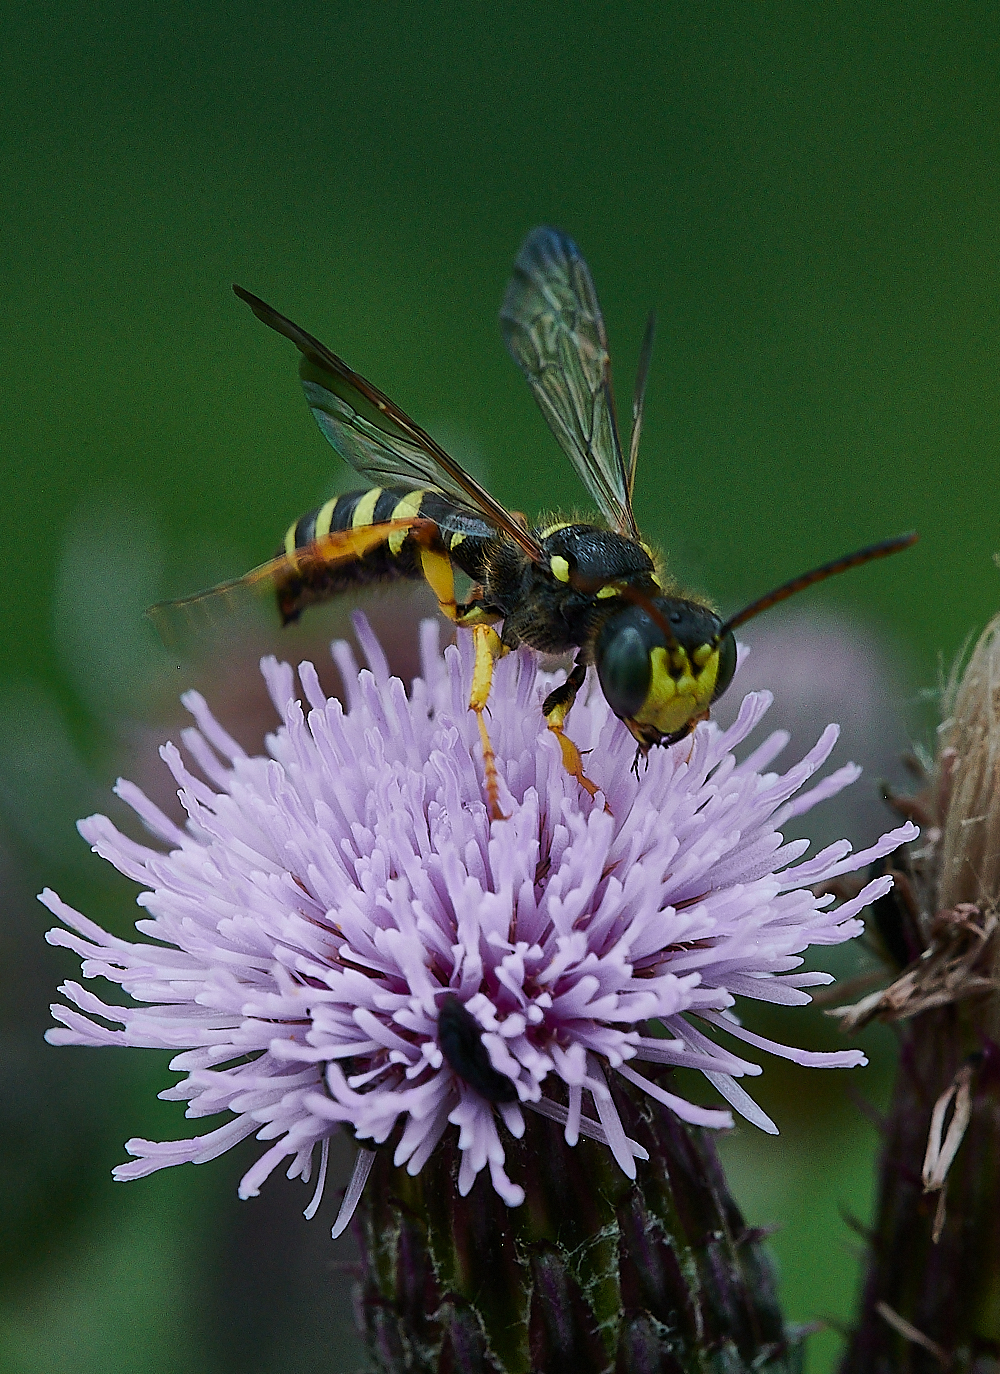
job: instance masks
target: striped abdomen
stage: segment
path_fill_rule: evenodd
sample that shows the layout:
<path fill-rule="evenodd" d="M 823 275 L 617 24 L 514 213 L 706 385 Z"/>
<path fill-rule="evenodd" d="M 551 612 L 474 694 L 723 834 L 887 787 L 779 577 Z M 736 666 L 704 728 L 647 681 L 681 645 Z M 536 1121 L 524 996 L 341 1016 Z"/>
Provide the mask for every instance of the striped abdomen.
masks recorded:
<path fill-rule="evenodd" d="M 444 547 L 454 563 L 476 583 L 483 579 L 485 549 L 497 540 L 497 532 L 486 522 L 456 509 L 444 494 L 435 489 L 375 488 L 343 494 L 297 520 L 288 530 L 280 553 L 293 554 L 329 534 L 410 517 L 429 519 L 439 527 Z M 302 575 L 290 575 L 278 583 L 278 602 L 284 623 L 296 620 L 305 607 L 358 587 L 402 579 L 420 580 L 423 576 L 412 537 L 406 530 L 394 532 L 387 541 L 362 557 L 327 568 L 314 564 Z"/>

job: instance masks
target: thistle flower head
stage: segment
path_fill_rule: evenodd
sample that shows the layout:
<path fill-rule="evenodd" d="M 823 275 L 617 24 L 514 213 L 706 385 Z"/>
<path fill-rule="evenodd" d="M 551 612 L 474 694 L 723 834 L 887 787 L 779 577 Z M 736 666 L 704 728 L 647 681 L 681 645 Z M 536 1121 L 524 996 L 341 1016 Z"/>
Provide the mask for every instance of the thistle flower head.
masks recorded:
<path fill-rule="evenodd" d="M 333 647 L 348 703 L 326 699 L 313 666 L 261 665 L 282 724 L 267 741 L 267 756 L 248 756 L 221 728 L 197 693 L 184 699 L 197 726 L 162 751 L 189 819 L 182 830 L 127 781 L 116 788 L 160 843 L 137 845 L 100 815 L 79 824 L 94 849 L 142 887 L 139 943 L 113 937 L 46 890 L 41 900 L 65 924 L 47 937 L 83 957 L 83 974 L 121 985 L 133 1005 L 107 1004 L 75 981 L 64 984 L 50 1043 L 170 1048 L 182 1080 L 161 1096 L 188 1102 L 188 1117 L 233 1113 L 223 1126 L 178 1142 L 131 1140 L 118 1179 L 136 1178 L 168 1165 L 212 1159 L 249 1134 L 272 1143 L 241 1181 L 245 1197 L 290 1156 L 289 1176 L 309 1177 L 315 1147 L 344 1125 L 363 1148 L 336 1230 L 345 1226 L 378 1145 L 415 1175 L 447 1131 L 458 1130 L 463 1195 L 485 1167 L 504 1202 L 518 1206 L 524 1190 L 505 1170 L 504 1131 L 519 1138 L 527 1110 L 559 1121 L 571 1146 L 584 1134 L 604 1142 L 631 1178 L 644 1151 L 627 1137 L 613 1099 L 615 1079 L 623 1077 L 695 1125 L 729 1126 L 730 1112 L 696 1105 L 644 1077 L 642 1064 L 687 1066 L 703 1072 L 729 1106 L 768 1132 L 777 1130 L 736 1080 L 761 1071 L 730 1044 L 731 1040 L 818 1067 L 863 1064 L 858 1050 L 819 1055 L 781 1045 L 745 1030 L 731 1009 L 740 996 L 794 1006 L 830 975 L 799 971 L 808 946 L 838 944 L 861 931 L 860 911 L 890 886 L 881 877 L 836 910 L 813 886 L 868 864 L 917 834 L 906 824 L 860 854 L 844 840 L 803 861 L 808 841 L 783 842 L 780 826 L 855 780 L 852 764 L 803 790 L 834 748 L 835 725 L 784 775 L 766 770 L 788 740 L 777 730 L 738 763 L 734 754 L 768 709 L 768 693 L 749 694 L 729 730 L 703 723 L 687 741 L 655 752 L 636 774 L 632 741 L 597 689 L 581 692 L 569 724 L 603 793 L 592 800 L 567 773 L 539 707 L 553 683 L 526 651 L 496 664 L 489 720 L 507 819 L 491 822 L 484 801 L 478 731 L 467 706 L 473 661 L 468 643 L 439 652 L 435 621 L 422 628 L 423 675 L 406 694 L 361 618 L 357 630 L 370 666 L 360 672 L 346 644 Z"/>

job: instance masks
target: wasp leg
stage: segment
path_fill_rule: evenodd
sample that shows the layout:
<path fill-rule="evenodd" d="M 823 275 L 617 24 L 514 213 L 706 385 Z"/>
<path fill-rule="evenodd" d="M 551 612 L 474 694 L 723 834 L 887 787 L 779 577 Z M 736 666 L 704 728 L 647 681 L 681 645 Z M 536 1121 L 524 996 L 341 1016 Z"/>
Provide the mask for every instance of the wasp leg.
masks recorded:
<path fill-rule="evenodd" d="M 472 597 L 466 602 L 457 604 L 453 566 L 445 549 L 437 526 L 428 521 L 425 528 L 418 530 L 414 537 L 418 546 L 421 572 L 438 601 L 439 610 L 453 623 L 467 627 L 477 624 L 490 624 L 501 618 L 498 613 L 490 609 L 482 598 L 482 589 L 477 586 L 472 589 Z"/>
<path fill-rule="evenodd" d="M 417 532 L 421 570 L 438 601 L 439 609 L 452 622 L 473 629 L 475 653 L 470 709 L 475 712 L 482 745 L 486 790 L 491 820 L 507 820 L 499 805 L 499 786 L 496 758 L 484 720 L 492 679 L 493 664 L 496 658 L 507 652 L 490 623 L 500 618 L 475 596 L 468 603 L 458 604 L 456 599 L 453 566 L 435 525 Z"/>
<path fill-rule="evenodd" d="M 491 819 L 496 820 L 509 819 L 499 808 L 499 782 L 495 755 L 484 720 L 492 679 L 494 661 L 505 652 L 498 636 L 490 625 L 476 624 L 471 627 L 474 638 L 475 652 L 470 708 L 476 715 L 482 746 L 486 789 Z"/>
<path fill-rule="evenodd" d="M 582 758 L 576 744 L 564 734 L 563 727 L 565 720 L 586 677 L 586 667 L 578 661 L 574 666 L 564 683 L 552 691 L 541 706 L 548 727 L 555 735 L 560 745 L 564 767 L 593 798 L 601 789 L 584 775 Z"/>
<path fill-rule="evenodd" d="M 689 725 L 691 743 L 686 761 L 689 764 L 693 755 L 695 739 L 695 728 L 700 722 L 710 720 L 710 711 L 706 708 L 703 712 L 691 718 Z"/>
<path fill-rule="evenodd" d="M 421 571 L 438 601 L 439 608 L 446 617 L 455 623 L 460 618 L 456 598 L 453 566 L 444 547 L 438 527 L 428 522 L 428 527 L 415 534 Z"/>
<path fill-rule="evenodd" d="M 690 718 L 684 727 L 663 737 L 660 743 L 665 746 L 670 746 L 678 743 L 686 739 L 690 739 L 690 747 L 684 763 L 689 763 L 693 753 L 695 727 L 700 723 L 710 719 L 710 711 L 707 709 Z"/>

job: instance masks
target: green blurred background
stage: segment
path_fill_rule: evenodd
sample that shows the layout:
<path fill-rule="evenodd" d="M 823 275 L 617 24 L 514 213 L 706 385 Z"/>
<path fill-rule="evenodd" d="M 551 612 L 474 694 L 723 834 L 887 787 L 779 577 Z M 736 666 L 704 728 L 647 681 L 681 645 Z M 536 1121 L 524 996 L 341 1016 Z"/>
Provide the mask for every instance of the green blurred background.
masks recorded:
<path fill-rule="evenodd" d="M 302 1221 L 307 1191 L 275 1178 L 256 1202 L 238 1203 L 234 1187 L 254 1150 L 118 1188 L 108 1180 L 127 1136 L 187 1134 L 179 1109 L 153 1097 L 170 1080 L 163 1056 L 46 1048 L 40 1042 L 53 986 L 76 962 L 41 943 L 48 917 L 32 900 L 43 881 L 123 934 L 135 914 L 131 884 L 110 878 L 72 829 L 73 818 L 101 806 L 117 770 L 145 780 L 153 741 L 183 676 L 164 665 L 140 618 L 147 603 L 244 570 L 270 553 L 288 522 L 345 481 L 301 401 L 290 347 L 259 326 L 228 290 L 236 279 L 328 341 L 485 475 L 501 500 L 532 512 L 582 499 L 499 339 L 496 314 L 517 244 L 534 223 L 556 222 L 579 239 L 601 291 L 624 403 L 647 309 L 657 306 L 661 325 L 649 392 L 636 512 L 683 579 L 714 594 L 726 610 L 816 561 L 914 526 L 919 548 L 809 594 L 830 629 L 798 676 L 805 697 L 842 669 L 841 704 L 861 722 L 849 749 L 887 769 L 885 742 L 929 735 L 939 669 L 996 609 L 998 393 L 998 23 L 994 6 L 894 4 L 457 3 L 40 3 L 5 7 L 2 24 L 3 450 L 0 502 L 6 607 L 0 649 L 0 864 L 4 880 L 5 1047 L 0 1105 L 4 1223 L 0 1368 L 19 1373 L 330 1371 L 361 1362 L 350 1328 L 348 1246 L 330 1247 L 327 1220 Z M 893 1040 L 871 1037 L 872 1069 L 828 1076 L 768 1063 L 760 1096 L 783 1129 L 776 1142 L 739 1130 L 724 1149 L 750 1220 L 782 1224 L 774 1242 L 790 1317 L 846 1319 L 856 1278 L 856 1250 L 842 1213 L 868 1214 L 875 1137 L 848 1093 L 884 1100 Z M 766 1024 L 793 1039 L 833 1044 L 827 1022 L 810 1012 Z M 838 1343 L 832 1328 L 813 1339 L 810 1370 L 832 1369 Z"/>

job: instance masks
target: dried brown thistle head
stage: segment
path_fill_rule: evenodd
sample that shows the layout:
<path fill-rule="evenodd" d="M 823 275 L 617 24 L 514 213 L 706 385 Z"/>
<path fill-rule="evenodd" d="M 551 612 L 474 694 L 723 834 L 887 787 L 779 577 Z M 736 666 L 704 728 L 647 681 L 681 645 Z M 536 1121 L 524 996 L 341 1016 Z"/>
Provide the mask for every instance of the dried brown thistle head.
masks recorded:
<path fill-rule="evenodd" d="M 853 1031 L 875 1018 L 888 1021 L 906 1020 L 934 1008 L 976 1001 L 976 1022 L 993 1039 L 1000 1033 L 1000 1002 L 995 995 L 1000 981 L 1000 614 L 984 630 L 964 667 L 957 662 L 944 696 L 944 712 L 934 770 L 928 786 L 915 797 L 885 796 L 894 810 L 921 823 L 920 845 L 903 847 L 887 861 L 896 887 L 873 913 L 875 925 L 899 972 L 893 983 L 833 1012 L 845 1031 Z"/>
<path fill-rule="evenodd" d="M 963 674 L 954 673 L 945 700 L 946 717 L 939 728 L 936 786 L 942 830 L 939 849 L 937 883 L 937 908 L 953 908 L 965 902 L 984 908 L 995 906 L 1000 895 L 1000 614 L 982 632 Z"/>

